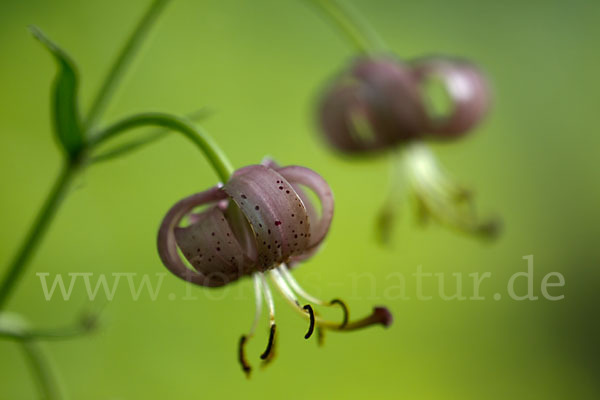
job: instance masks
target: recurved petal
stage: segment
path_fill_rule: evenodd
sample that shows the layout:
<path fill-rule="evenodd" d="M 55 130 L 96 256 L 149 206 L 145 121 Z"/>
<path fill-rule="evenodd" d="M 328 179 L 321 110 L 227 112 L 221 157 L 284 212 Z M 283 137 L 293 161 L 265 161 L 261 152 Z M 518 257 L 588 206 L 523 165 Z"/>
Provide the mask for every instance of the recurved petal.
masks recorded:
<path fill-rule="evenodd" d="M 428 132 L 440 137 L 454 137 L 462 135 L 472 129 L 485 115 L 489 107 L 490 99 L 489 88 L 484 74 L 473 64 L 463 60 L 440 57 L 430 57 L 416 60 L 413 64 L 419 80 L 423 83 L 429 79 L 436 78 L 441 80 L 447 93 L 452 101 L 452 109 L 449 114 L 441 117 L 429 117 Z"/>
<path fill-rule="evenodd" d="M 229 223 L 220 207 L 214 206 L 197 215 L 197 221 L 185 228 L 175 227 L 175 235 L 176 241 L 183 254 L 189 262 L 196 270 L 212 280 L 226 282 L 232 282 L 242 276 L 250 273 L 250 261 L 246 256 L 244 251 L 234 234 Z"/>
<path fill-rule="evenodd" d="M 293 184 L 295 183 L 291 182 L 292 186 L 298 195 L 301 199 L 307 211 L 307 212 L 312 229 L 312 223 L 318 219 L 319 215 L 317 209 L 313 203 L 311 198 L 307 194 L 305 190 L 298 184 Z M 277 171 L 282 168 L 275 160 L 268 156 L 265 156 L 261 162 L 265 167 L 273 169 Z"/>
<path fill-rule="evenodd" d="M 324 93 L 319 107 L 319 122 L 329 142 L 338 149 L 347 152 L 374 152 L 388 149 L 399 143 L 408 141 L 420 137 L 426 124 L 426 113 L 421 98 L 418 81 L 410 65 L 391 57 L 371 57 L 357 59 L 350 68 L 337 78 Z"/>
<path fill-rule="evenodd" d="M 319 212 L 312 199 L 307 194 L 303 187 L 299 183 L 290 182 L 292 186 L 302 201 L 306 208 L 310 224 L 311 234 L 311 240 L 314 236 L 314 228 L 320 218 Z M 290 269 L 295 268 L 300 263 L 312 257 L 319 249 L 319 245 L 317 245 L 300 254 L 292 257 L 287 264 Z M 282 168 L 278 163 L 268 156 L 261 161 L 261 165 L 277 170 L 277 171 Z M 285 178 L 289 181 L 289 178 Z"/>
<path fill-rule="evenodd" d="M 308 244 L 308 249 L 312 249 L 321 243 L 329 230 L 333 216 L 334 208 L 334 201 L 332 192 L 326 181 L 318 174 L 310 169 L 299 166 L 286 166 L 276 171 L 294 186 L 301 185 L 306 187 L 314 192 L 317 196 L 321 204 L 321 215 L 317 220 L 316 211 L 313 205 L 312 209 L 315 215 L 311 215 L 310 224 L 310 240 Z"/>
<path fill-rule="evenodd" d="M 333 85 L 326 91 L 321 101 L 319 112 L 319 123 L 327 140 L 333 147 L 346 152 L 360 152 L 366 150 L 374 150 L 384 148 L 388 142 L 382 138 L 379 131 L 375 129 L 376 122 L 369 105 L 361 92 L 363 92 L 358 82 L 344 82 Z"/>
<path fill-rule="evenodd" d="M 374 126 L 381 141 L 389 145 L 415 138 L 420 136 L 426 120 L 426 114 L 421 99 L 418 81 L 410 65 L 405 63 L 398 59 L 389 57 L 383 57 L 358 59 L 355 63 L 352 72 L 354 78 L 361 82 L 361 95 L 369 105 L 369 109 Z"/>
<path fill-rule="evenodd" d="M 238 206 L 246 217 L 255 235 L 257 254 L 257 268 L 264 270 L 288 260 L 293 256 L 300 254 L 306 250 L 308 246 L 310 233 L 310 226 L 307 211 L 302 201 L 290 183 L 279 173 L 262 165 L 253 165 L 238 170 L 223 189 Z"/>
<path fill-rule="evenodd" d="M 195 271 L 187 267 L 179 255 L 175 234 L 175 229 L 186 215 L 196 207 L 224 200 L 228 196 L 218 187 L 214 187 L 206 191 L 192 195 L 181 200 L 174 205 L 168 212 L 164 218 L 160 227 L 158 235 L 157 243 L 159 255 L 164 265 L 174 274 L 182 279 L 199 285 L 212 287 L 221 286 L 227 283 L 226 281 L 209 276 L 201 272 Z M 195 217 L 202 219 L 198 214 Z"/>

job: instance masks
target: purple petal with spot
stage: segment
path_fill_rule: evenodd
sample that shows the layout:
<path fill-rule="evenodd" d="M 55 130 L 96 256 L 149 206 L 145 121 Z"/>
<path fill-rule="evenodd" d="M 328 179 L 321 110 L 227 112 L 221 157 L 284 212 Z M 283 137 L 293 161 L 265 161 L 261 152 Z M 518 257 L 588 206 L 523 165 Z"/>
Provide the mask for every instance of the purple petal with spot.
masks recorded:
<path fill-rule="evenodd" d="M 160 227 L 157 242 L 159 255 L 164 265 L 175 275 L 187 281 L 203 286 L 215 287 L 224 285 L 228 283 L 220 277 L 215 277 L 209 276 L 200 271 L 195 271 L 187 267 L 179 255 L 175 233 L 175 229 L 186 215 L 196 207 L 203 205 L 217 202 L 226 199 L 226 194 L 218 187 L 214 187 L 206 191 L 186 197 L 175 204 L 168 212 L 164 218 Z"/>
<path fill-rule="evenodd" d="M 264 270 L 289 260 L 292 256 L 302 254 L 308 247 L 310 232 L 310 225 L 306 209 L 302 201 L 290 183 L 281 175 L 275 171 L 262 165 L 253 165 L 241 169 L 237 171 L 223 189 L 238 206 L 246 217 L 255 235 L 257 254 L 257 269 Z"/>
<path fill-rule="evenodd" d="M 321 244 L 327 233 L 330 227 L 333 216 L 334 208 L 334 202 L 333 195 L 329 186 L 325 180 L 317 173 L 307 168 L 299 166 L 287 166 L 277 170 L 279 174 L 283 176 L 286 180 L 294 185 L 302 185 L 312 190 L 316 194 L 320 201 L 322 210 L 320 218 L 311 220 L 310 235 L 310 239 L 307 249 L 311 249 Z"/>
<path fill-rule="evenodd" d="M 234 234 L 222 210 L 218 206 L 214 206 L 200 214 L 197 222 L 184 228 L 175 227 L 175 236 L 177 244 L 188 261 L 197 271 L 217 281 L 231 282 L 251 272 L 251 261 L 247 258 L 243 249 Z"/>
<path fill-rule="evenodd" d="M 292 186 L 298 195 L 301 199 L 307 211 L 308 216 L 312 226 L 313 221 L 316 221 L 319 217 L 318 212 L 312 200 L 303 189 L 300 185 L 290 182 Z M 261 161 L 261 165 L 264 165 L 265 167 L 273 169 L 277 171 L 282 168 L 276 161 L 271 158 L 267 156 Z"/>

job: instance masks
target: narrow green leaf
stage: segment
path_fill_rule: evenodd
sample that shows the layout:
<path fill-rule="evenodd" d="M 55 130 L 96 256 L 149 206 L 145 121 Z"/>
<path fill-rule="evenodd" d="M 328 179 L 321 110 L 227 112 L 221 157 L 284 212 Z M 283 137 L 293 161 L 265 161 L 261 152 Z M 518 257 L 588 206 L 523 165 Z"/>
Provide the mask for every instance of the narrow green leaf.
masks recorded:
<path fill-rule="evenodd" d="M 66 153 L 71 158 L 76 157 L 84 145 L 84 136 L 82 130 L 82 126 L 77 103 L 78 77 L 74 63 L 68 55 L 59 47 L 47 37 L 36 27 L 30 27 L 32 34 L 38 40 L 51 52 L 58 64 L 59 69 L 53 85 L 52 96 L 52 110 L 54 130 L 59 141 Z"/>

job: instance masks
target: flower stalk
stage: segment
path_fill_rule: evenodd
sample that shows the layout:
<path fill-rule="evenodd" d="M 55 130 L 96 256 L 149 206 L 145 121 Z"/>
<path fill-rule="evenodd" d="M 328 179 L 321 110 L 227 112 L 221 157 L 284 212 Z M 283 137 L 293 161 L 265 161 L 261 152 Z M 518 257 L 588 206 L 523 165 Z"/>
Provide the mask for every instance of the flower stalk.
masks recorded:
<path fill-rule="evenodd" d="M 86 120 L 84 124 L 84 129 L 88 131 L 92 129 L 107 107 L 113 94 L 116 90 L 118 85 L 139 49 L 154 23 L 167 4 L 171 0 L 153 0 L 150 6 L 137 25 L 123 47 L 109 71 L 92 103 Z"/>
<path fill-rule="evenodd" d="M 79 167 L 70 163 L 64 163 L 61 170 L 53 186 L 28 233 L 12 262 L 10 264 L 0 286 L 0 311 L 2 310 L 23 273 L 28 262 L 34 254 L 37 247 L 48 228 L 67 193 L 73 178 L 76 174 Z"/>
<path fill-rule="evenodd" d="M 90 146 L 94 147 L 129 130 L 146 126 L 156 126 L 165 128 L 180 133 L 198 147 L 207 159 L 223 183 L 227 182 L 233 171 L 233 166 L 214 140 L 187 119 L 164 113 L 142 113 L 124 119 L 98 132 L 90 142 Z"/>
<path fill-rule="evenodd" d="M 359 53 L 367 54 L 380 53 L 385 52 L 387 47 L 383 40 L 378 34 L 364 19 L 364 18 L 349 5 L 340 0 L 308 0 L 332 25 L 336 26 L 339 30 L 352 44 Z"/>

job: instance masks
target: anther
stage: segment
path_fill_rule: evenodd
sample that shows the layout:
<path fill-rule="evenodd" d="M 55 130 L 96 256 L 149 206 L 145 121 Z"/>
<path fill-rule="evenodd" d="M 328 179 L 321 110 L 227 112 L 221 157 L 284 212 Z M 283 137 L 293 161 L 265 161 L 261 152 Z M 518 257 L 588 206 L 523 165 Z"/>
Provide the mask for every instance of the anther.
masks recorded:
<path fill-rule="evenodd" d="M 342 309 L 343 311 L 343 319 L 341 324 L 339 328 L 342 329 L 347 325 L 349 318 L 349 311 L 346 305 L 342 300 L 338 299 L 332 299 L 329 304 L 332 305 L 338 304 Z"/>
<path fill-rule="evenodd" d="M 271 352 L 275 338 L 276 326 L 276 324 L 272 324 L 270 330 L 269 338 L 267 347 L 263 354 L 259 357 L 263 360 L 266 360 Z"/>
<path fill-rule="evenodd" d="M 308 331 L 305 335 L 305 339 L 309 339 L 313 333 L 315 326 L 315 318 L 313 310 L 311 306 L 307 304 L 303 306 L 303 309 L 307 311 L 309 314 L 310 319 L 310 323 Z"/>
<path fill-rule="evenodd" d="M 242 335 L 239 342 L 238 357 L 240 363 L 244 372 L 248 378 L 250 377 L 251 369 L 251 367 L 247 361 L 245 357 L 245 352 L 244 350 L 245 344 L 247 340 L 247 336 L 246 335 Z"/>

